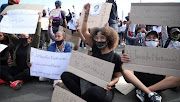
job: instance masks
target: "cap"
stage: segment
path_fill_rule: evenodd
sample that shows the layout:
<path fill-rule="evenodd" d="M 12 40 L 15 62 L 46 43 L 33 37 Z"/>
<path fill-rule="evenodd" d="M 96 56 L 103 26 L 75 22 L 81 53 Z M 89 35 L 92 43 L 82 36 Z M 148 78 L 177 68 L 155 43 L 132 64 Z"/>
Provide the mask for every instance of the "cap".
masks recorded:
<path fill-rule="evenodd" d="M 156 31 L 150 30 L 152 31 L 148 31 L 145 36 L 145 38 L 150 34 L 154 34 L 158 39 L 158 35 Z"/>
<path fill-rule="evenodd" d="M 62 2 L 59 0 L 58 0 L 55 2 L 55 6 L 61 6 Z"/>
<path fill-rule="evenodd" d="M 20 0 L 12 0 L 17 4 L 19 4 Z"/>
<path fill-rule="evenodd" d="M 172 28 L 170 32 L 170 34 L 177 32 L 180 33 L 180 30 L 177 28 Z"/>
<path fill-rule="evenodd" d="M 139 30 L 144 27 L 137 27 L 136 30 L 137 33 L 138 31 Z"/>

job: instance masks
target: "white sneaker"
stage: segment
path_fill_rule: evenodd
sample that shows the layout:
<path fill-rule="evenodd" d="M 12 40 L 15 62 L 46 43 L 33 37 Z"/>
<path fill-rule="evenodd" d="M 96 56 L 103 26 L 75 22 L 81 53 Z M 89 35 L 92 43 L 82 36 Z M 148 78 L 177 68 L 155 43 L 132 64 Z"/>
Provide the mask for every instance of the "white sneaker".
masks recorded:
<path fill-rule="evenodd" d="M 39 77 L 39 81 L 48 81 L 50 79 L 43 77 Z"/>
<path fill-rule="evenodd" d="M 53 86 L 54 88 L 56 84 L 58 86 L 61 87 L 64 85 L 62 81 L 63 80 L 54 80 Z"/>

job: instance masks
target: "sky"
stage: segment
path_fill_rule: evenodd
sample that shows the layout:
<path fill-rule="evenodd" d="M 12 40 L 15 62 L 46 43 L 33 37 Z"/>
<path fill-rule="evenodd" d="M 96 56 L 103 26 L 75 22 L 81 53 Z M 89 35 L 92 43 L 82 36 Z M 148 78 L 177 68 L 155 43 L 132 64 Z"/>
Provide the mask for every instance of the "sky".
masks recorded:
<path fill-rule="evenodd" d="M 159 3 L 170 2 L 176 2 L 180 3 L 180 0 L 115 0 L 117 4 L 118 10 L 118 15 L 121 20 L 123 20 L 126 15 L 127 17 L 128 12 L 130 12 L 131 4 L 132 3 L 151 3 L 155 2 L 153 3 L 161 2 Z M 78 14 L 82 11 L 83 5 L 89 2 L 90 3 L 99 3 L 107 1 L 105 0 L 61 0 L 62 2 L 62 10 L 65 10 L 68 14 L 68 9 L 69 9 L 77 14 Z M 21 0 L 20 4 L 39 4 L 46 5 L 45 8 L 46 10 L 47 8 L 54 9 L 55 7 L 55 5 L 54 4 L 56 0 Z M 0 0 L 0 5 L 1 5 L 8 2 L 8 0 Z M 73 4 L 75 8 L 75 11 L 72 6 Z"/>

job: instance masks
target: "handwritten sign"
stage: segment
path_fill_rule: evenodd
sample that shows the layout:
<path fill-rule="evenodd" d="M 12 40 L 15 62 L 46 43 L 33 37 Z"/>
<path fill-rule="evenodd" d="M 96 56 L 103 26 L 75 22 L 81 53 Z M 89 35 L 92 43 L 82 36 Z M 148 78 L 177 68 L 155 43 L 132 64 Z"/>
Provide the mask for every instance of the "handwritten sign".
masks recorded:
<path fill-rule="evenodd" d="M 62 87 L 56 86 L 55 85 L 55 89 L 54 89 L 52 97 L 51 102 L 86 102 L 86 101 L 77 96 L 66 90 L 61 88 Z"/>
<path fill-rule="evenodd" d="M 50 16 L 56 17 L 59 17 L 60 13 L 61 10 L 59 9 L 53 9 L 52 11 L 51 9 Z"/>
<path fill-rule="evenodd" d="M 131 62 L 123 64 L 123 69 L 129 69 L 131 70 L 143 72 L 157 74 L 164 75 L 168 75 L 180 77 L 180 57 L 180 50 L 172 49 L 157 48 L 147 47 L 128 46 L 127 46 L 125 46 L 125 53 L 126 53 L 130 56 L 131 60 Z"/>
<path fill-rule="evenodd" d="M 2 44 L 0 44 L 0 52 L 1 52 L 7 47 L 9 46 Z"/>
<path fill-rule="evenodd" d="M 59 53 L 51 52 L 40 50 L 33 48 L 31 48 L 31 55 L 30 60 L 32 64 L 32 67 L 30 68 L 31 72 L 31 76 L 37 76 L 46 77 L 52 79 L 60 79 L 61 74 L 66 70 L 68 65 L 71 53 Z"/>
<path fill-rule="evenodd" d="M 39 15 L 38 16 L 38 11 L 28 10 L 22 10 L 18 9 L 20 10 L 10 10 L 6 13 L 9 15 L 5 15 L 2 20 L 0 24 L 0 32 L 8 33 L 15 34 L 13 33 L 20 34 L 35 34 L 36 29 Z"/>
<path fill-rule="evenodd" d="M 48 30 L 49 20 L 48 18 L 44 17 L 41 19 L 41 28 L 44 30 Z"/>
<path fill-rule="evenodd" d="M 33 10 L 42 12 L 44 7 L 44 5 L 30 4 L 13 4 L 15 5 L 10 5 L 5 8 L 2 12 L 1 14 L 6 13 L 7 13 L 7 11 L 11 10 L 20 9 L 29 10 Z"/>
<path fill-rule="evenodd" d="M 105 87 L 107 87 L 107 85 L 111 80 L 114 68 L 114 64 L 97 58 L 87 55 L 83 54 L 79 52 L 73 51 L 71 55 L 71 56 L 67 70 L 68 71 L 80 77 L 97 85 L 104 88 Z"/>
<path fill-rule="evenodd" d="M 134 24 L 140 24 L 157 25 L 174 26 L 179 26 L 180 22 L 180 7 L 180 3 L 133 3 L 131 4 L 130 21 Z"/>
<path fill-rule="evenodd" d="M 88 28 L 99 27 L 104 27 L 105 24 L 108 23 L 110 13 L 112 5 L 112 3 L 102 3 L 101 9 L 99 15 L 97 16 L 89 16 L 88 19 Z M 81 29 L 82 27 L 82 25 L 85 13 L 84 9 L 83 8 L 82 14 L 79 20 L 79 25 L 78 29 Z"/>

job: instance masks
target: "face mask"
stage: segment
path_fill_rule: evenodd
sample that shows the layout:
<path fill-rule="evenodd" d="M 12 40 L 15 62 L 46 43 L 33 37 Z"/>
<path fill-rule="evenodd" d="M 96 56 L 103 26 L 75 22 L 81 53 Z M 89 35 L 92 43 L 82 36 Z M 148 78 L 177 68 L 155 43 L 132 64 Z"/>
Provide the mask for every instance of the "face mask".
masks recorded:
<path fill-rule="evenodd" d="M 58 47 L 60 45 L 65 41 L 63 40 L 61 40 L 59 41 L 55 41 Z"/>
<path fill-rule="evenodd" d="M 26 44 L 27 42 L 27 38 L 19 38 L 20 43 L 22 44 Z"/>
<path fill-rule="evenodd" d="M 145 41 L 146 46 L 149 47 L 157 47 L 158 46 L 158 42 L 156 41 Z"/>
<path fill-rule="evenodd" d="M 8 5 L 14 5 L 12 3 L 8 2 Z"/>
<path fill-rule="evenodd" d="M 171 37 L 172 41 L 177 41 L 180 37 L 178 36 L 175 36 Z"/>
<path fill-rule="evenodd" d="M 106 46 L 106 42 L 96 42 L 96 46 L 100 49 L 104 49 Z"/>
<path fill-rule="evenodd" d="M 46 15 L 46 13 L 43 13 L 43 17 L 47 16 Z"/>

